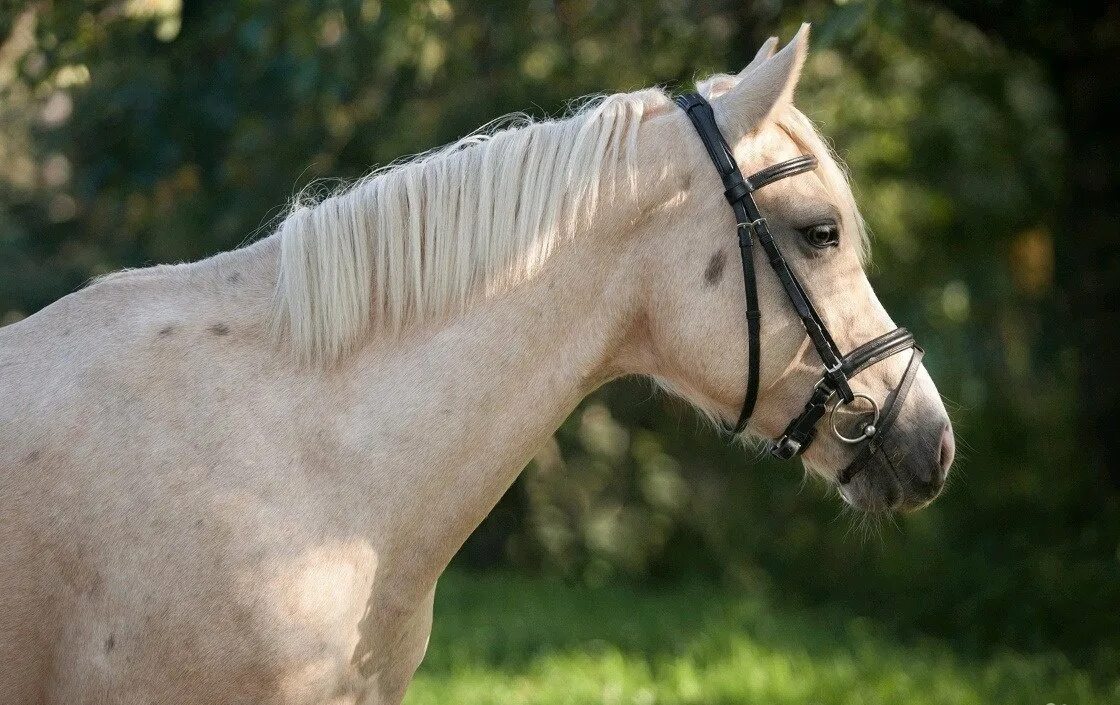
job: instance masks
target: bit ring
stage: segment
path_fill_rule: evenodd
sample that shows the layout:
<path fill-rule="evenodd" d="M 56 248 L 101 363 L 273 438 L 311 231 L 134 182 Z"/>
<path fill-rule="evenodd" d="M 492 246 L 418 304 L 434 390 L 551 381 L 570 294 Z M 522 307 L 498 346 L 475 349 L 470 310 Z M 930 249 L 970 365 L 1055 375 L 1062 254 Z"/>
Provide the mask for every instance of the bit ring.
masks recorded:
<path fill-rule="evenodd" d="M 868 395 L 860 393 L 855 393 L 851 402 L 839 402 L 832 408 L 829 418 L 831 427 L 835 436 L 842 441 L 849 444 L 858 444 L 870 438 L 875 435 L 880 415 L 880 411 L 877 402 Z M 865 425 L 861 435 L 855 438 L 846 436 L 837 429 L 837 422 L 835 416 L 837 410 L 854 402 L 857 399 L 862 399 L 871 404 L 871 410 L 873 413 L 873 418 L 870 423 Z"/>

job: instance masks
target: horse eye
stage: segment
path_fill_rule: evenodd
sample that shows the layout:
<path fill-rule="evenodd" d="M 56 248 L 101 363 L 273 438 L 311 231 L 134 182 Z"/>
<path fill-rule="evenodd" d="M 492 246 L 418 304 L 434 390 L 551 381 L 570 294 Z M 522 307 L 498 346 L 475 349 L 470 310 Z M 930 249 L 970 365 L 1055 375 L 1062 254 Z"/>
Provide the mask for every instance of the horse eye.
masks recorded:
<path fill-rule="evenodd" d="M 836 223 L 832 222 L 825 222 L 802 229 L 801 233 L 809 244 L 818 249 L 824 249 L 838 246 L 840 241 L 839 229 Z"/>

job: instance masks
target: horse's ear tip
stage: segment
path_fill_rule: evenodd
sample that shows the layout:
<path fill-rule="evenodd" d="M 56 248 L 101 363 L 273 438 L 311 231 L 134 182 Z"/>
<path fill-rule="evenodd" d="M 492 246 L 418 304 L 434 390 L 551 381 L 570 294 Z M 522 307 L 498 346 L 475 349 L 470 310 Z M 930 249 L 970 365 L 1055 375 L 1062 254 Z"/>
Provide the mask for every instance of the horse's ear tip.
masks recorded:
<path fill-rule="evenodd" d="M 796 60 L 801 60 L 808 52 L 809 46 L 809 38 L 811 26 L 810 22 L 803 22 L 796 33 L 790 40 L 783 51 L 787 50 L 795 56 L 800 57 Z"/>

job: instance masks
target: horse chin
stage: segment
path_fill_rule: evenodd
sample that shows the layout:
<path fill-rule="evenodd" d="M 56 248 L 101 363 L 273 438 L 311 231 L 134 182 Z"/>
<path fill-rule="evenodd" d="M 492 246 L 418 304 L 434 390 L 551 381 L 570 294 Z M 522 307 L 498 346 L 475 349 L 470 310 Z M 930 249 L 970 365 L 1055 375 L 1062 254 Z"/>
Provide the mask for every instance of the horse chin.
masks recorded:
<path fill-rule="evenodd" d="M 837 485 L 841 496 L 848 505 L 859 511 L 872 514 L 886 514 L 903 509 L 902 493 L 897 481 L 890 477 L 879 477 L 883 474 L 863 470 L 847 483 Z"/>
<path fill-rule="evenodd" d="M 899 472 L 880 459 L 882 455 L 875 455 L 872 459 L 864 460 L 859 467 L 848 468 L 847 472 L 851 478 L 847 483 L 837 485 L 842 498 L 853 508 L 866 513 L 880 514 L 917 511 L 929 505 L 937 496 L 941 488 L 914 481 L 904 483 L 899 476 Z"/>

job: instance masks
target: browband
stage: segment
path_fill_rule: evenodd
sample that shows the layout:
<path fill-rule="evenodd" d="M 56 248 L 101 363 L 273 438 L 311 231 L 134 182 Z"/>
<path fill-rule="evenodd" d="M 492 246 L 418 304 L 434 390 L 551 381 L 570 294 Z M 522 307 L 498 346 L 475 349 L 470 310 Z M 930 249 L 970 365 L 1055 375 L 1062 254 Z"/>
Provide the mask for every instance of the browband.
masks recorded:
<path fill-rule="evenodd" d="M 758 171 L 747 179 L 752 191 L 756 190 L 772 182 L 788 177 L 815 170 L 818 165 L 816 158 L 811 155 L 803 155 L 771 166 Z"/>

